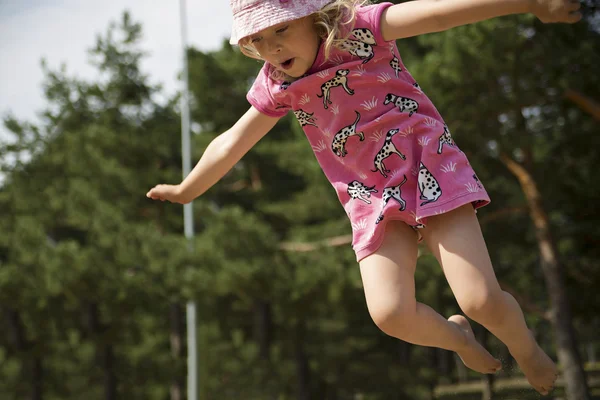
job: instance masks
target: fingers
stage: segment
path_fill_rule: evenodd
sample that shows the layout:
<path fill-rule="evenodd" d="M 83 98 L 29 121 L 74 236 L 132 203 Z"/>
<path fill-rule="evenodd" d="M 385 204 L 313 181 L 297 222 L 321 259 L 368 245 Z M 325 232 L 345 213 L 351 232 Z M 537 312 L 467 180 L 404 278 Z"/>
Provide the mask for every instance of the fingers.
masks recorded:
<path fill-rule="evenodd" d="M 186 204 L 188 202 L 178 193 L 176 185 L 172 185 L 160 184 L 162 185 L 157 185 L 146 193 L 146 197 L 155 200 L 168 201 L 172 203 Z"/>
<path fill-rule="evenodd" d="M 151 199 L 154 200 L 158 200 L 165 201 L 165 198 L 162 197 L 158 195 L 150 193 L 149 192 L 146 196 Z"/>
<path fill-rule="evenodd" d="M 165 201 L 165 199 L 161 193 L 160 192 L 160 185 L 158 185 L 147 192 L 146 197 L 147 197 L 153 200 L 158 200 Z"/>

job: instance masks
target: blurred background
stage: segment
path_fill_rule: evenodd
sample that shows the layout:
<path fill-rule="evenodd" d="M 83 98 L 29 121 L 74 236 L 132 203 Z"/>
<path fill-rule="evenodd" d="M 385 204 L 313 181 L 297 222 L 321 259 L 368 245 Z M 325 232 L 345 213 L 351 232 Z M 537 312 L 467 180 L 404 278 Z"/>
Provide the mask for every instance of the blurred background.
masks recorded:
<path fill-rule="evenodd" d="M 114 400 L 118 399 L 179 400 L 187 399 L 186 303 L 196 303 L 197 399 L 310 400 L 538 399 L 503 345 L 475 323 L 476 335 L 505 366 L 494 378 L 469 372 L 453 354 L 443 350 L 413 346 L 382 334 L 371 320 L 365 304 L 358 266 L 349 243 L 352 229 L 331 186 L 324 177 L 296 120 L 288 115 L 212 189 L 193 203 L 195 234 L 191 241 L 184 236 L 183 207 L 147 200 L 146 191 L 158 183 L 179 183 L 182 176 L 181 94 L 183 63 L 178 2 L 30 0 L 0 3 L 0 111 L 3 120 L 0 137 L 0 400 Z M 511 16 L 397 42 L 405 64 L 438 108 L 493 199 L 478 215 L 501 286 L 517 298 L 536 337 L 562 369 L 556 392 L 544 399 L 600 400 L 600 271 L 600 180 L 600 16 L 598 0 L 583 0 L 584 20 L 576 25 L 544 25 L 529 15 Z M 227 44 L 231 21 L 227 1 L 187 0 L 189 78 L 193 165 L 213 138 L 231 126 L 250 107 L 244 96 L 261 66 Z M 460 311 L 433 256 L 423 246 L 417 267 L 417 298 L 446 316 Z"/>

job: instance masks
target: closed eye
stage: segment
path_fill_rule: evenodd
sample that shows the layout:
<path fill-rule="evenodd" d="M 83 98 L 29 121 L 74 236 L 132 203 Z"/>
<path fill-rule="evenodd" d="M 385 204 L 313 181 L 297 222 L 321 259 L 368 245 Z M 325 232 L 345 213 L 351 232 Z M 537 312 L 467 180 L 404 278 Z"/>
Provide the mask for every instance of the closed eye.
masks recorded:
<path fill-rule="evenodd" d="M 260 41 L 261 39 L 261 37 L 255 37 L 251 39 L 251 43 L 256 43 Z"/>
<path fill-rule="evenodd" d="M 290 26 L 286 26 L 284 27 L 277 30 L 276 29 L 276 33 L 279 33 L 277 34 L 285 32 L 288 28 Z"/>

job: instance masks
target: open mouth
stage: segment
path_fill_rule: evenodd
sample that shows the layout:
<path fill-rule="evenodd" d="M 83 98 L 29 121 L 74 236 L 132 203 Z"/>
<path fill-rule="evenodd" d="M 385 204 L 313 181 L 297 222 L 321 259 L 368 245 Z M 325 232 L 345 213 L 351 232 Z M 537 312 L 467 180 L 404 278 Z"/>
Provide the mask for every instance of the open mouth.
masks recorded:
<path fill-rule="evenodd" d="M 292 58 L 285 61 L 280 64 L 282 68 L 286 70 L 292 67 L 294 62 L 294 58 Z"/>

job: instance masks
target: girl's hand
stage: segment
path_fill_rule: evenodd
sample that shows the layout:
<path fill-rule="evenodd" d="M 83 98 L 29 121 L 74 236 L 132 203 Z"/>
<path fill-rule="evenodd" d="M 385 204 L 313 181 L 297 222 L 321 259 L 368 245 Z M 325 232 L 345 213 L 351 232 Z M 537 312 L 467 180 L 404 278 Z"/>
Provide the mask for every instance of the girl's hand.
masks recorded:
<path fill-rule="evenodd" d="M 184 196 L 180 185 L 170 185 L 162 184 L 156 186 L 149 191 L 146 196 L 154 200 L 168 201 L 172 203 L 185 204 L 189 203 L 193 199 L 186 199 Z"/>
<path fill-rule="evenodd" d="M 539 18 L 543 23 L 573 23 L 577 22 L 582 18 L 581 14 L 578 10 L 580 9 L 580 4 L 579 0 L 531 0 L 531 12 Z"/>

